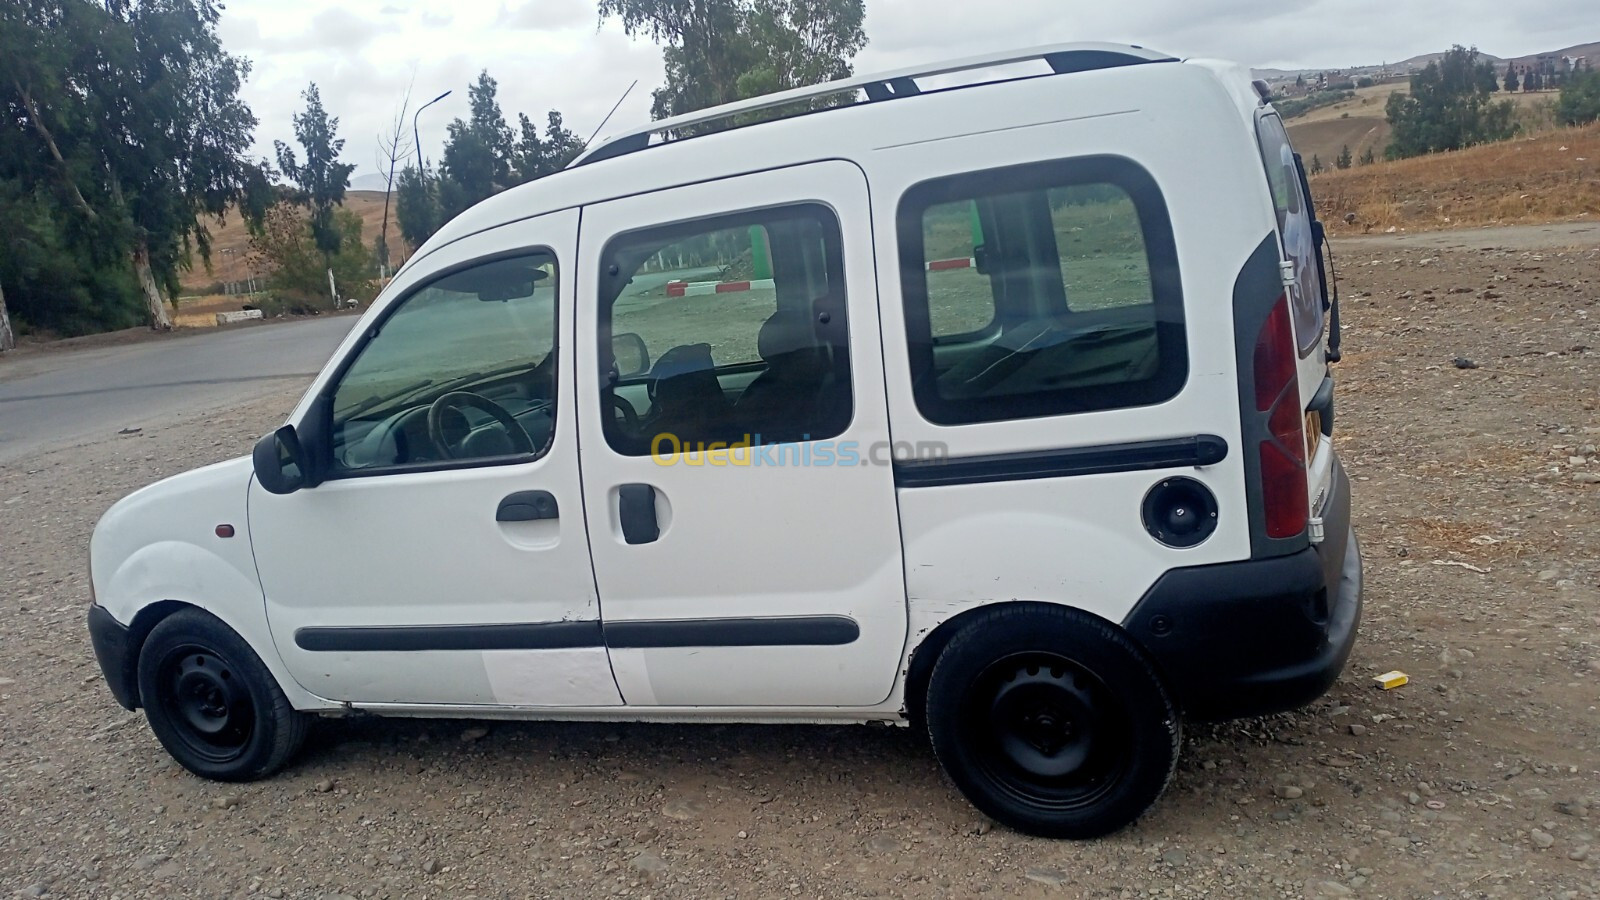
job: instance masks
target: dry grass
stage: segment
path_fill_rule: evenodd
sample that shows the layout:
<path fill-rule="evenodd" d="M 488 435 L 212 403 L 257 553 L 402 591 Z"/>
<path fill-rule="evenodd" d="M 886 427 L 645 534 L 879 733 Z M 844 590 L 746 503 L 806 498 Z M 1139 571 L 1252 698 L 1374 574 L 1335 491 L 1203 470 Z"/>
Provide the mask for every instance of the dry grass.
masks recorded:
<path fill-rule="evenodd" d="M 1454 521 L 1433 517 L 1423 517 L 1396 521 L 1394 525 L 1413 545 L 1433 551 L 1430 555 L 1437 558 L 1467 559 L 1480 562 L 1498 561 L 1521 558 L 1535 548 L 1534 543 L 1523 538 L 1500 533 L 1481 522 L 1473 523 Z"/>
<path fill-rule="evenodd" d="M 194 269 L 181 277 L 182 291 L 186 294 L 205 289 L 216 282 L 243 280 L 247 267 L 245 259 L 250 250 L 250 233 L 237 213 L 230 211 L 224 225 L 219 226 L 213 221 L 205 222 L 212 235 L 211 266 L 209 273 L 196 255 Z M 375 242 L 383 219 L 384 193 L 377 191 L 348 191 L 343 206 L 361 217 L 363 223 L 362 240 L 371 247 Z M 401 258 L 400 239 L 394 210 L 391 205 L 389 223 L 391 252 L 397 262 Z"/>
<path fill-rule="evenodd" d="M 1461 151 L 1324 173 L 1311 180 L 1319 214 L 1335 232 L 1354 233 L 1396 230 L 1433 230 L 1484 225 L 1542 223 L 1600 215 L 1600 129 L 1600 125 L 1550 131 L 1527 138 L 1477 147 Z M 1354 224 L 1345 222 L 1353 214 Z"/>

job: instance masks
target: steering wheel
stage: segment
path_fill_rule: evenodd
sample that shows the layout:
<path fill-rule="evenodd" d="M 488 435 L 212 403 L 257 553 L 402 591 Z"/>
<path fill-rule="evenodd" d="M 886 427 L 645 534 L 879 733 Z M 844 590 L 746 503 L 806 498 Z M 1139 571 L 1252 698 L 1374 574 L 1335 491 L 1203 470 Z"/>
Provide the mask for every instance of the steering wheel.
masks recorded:
<path fill-rule="evenodd" d="M 456 451 L 445 435 L 445 416 L 452 411 L 461 419 L 460 409 L 470 406 L 491 416 L 501 425 L 513 445 L 513 454 L 533 454 L 537 449 L 528 433 L 507 410 L 498 404 L 480 395 L 468 392 L 459 391 L 443 394 L 428 407 L 427 419 L 428 435 L 438 452 L 445 458 L 457 458 Z"/>
<path fill-rule="evenodd" d="M 637 433 L 639 429 L 639 418 L 637 412 L 630 402 L 623 397 L 613 391 L 608 394 L 612 411 L 621 415 L 623 428 L 630 434 Z"/>

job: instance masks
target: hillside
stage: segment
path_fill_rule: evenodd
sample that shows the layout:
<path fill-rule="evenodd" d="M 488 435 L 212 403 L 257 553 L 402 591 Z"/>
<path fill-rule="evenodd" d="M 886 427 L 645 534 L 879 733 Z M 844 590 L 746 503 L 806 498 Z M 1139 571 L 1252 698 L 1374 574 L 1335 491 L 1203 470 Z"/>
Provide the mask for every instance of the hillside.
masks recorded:
<path fill-rule="evenodd" d="M 225 225 L 219 226 L 214 222 L 207 223 L 212 235 L 211 272 L 207 271 L 197 257 L 194 270 L 185 274 L 180 281 L 185 294 L 208 292 L 208 288 L 217 283 L 243 279 L 247 276 L 250 234 L 243 221 L 235 214 L 229 213 Z M 344 206 L 361 217 L 363 224 L 362 239 L 369 245 L 374 244 L 383 219 L 384 195 L 381 191 L 347 191 Z M 398 231 L 391 203 L 390 216 L 390 243 L 393 257 L 398 261 L 401 253 Z"/>
<path fill-rule="evenodd" d="M 1356 90 L 1354 99 L 1317 109 L 1285 122 L 1296 149 L 1309 161 L 1315 156 L 1330 167 L 1343 146 L 1349 145 L 1353 157 L 1358 158 L 1370 146 L 1380 160 L 1389 141 L 1390 129 L 1385 117 L 1385 108 L 1389 95 L 1409 91 L 1407 83 L 1377 85 Z M 1516 104 L 1525 129 L 1531 131 L 1550 125 L 1540 119 L 1550 114 L 1540 112 L 1541 105 L 1555 102 L 1558 92 L 1547 91 L 1534 93 L 1495 94 L 1495 101 L 1509 97 Z"/>
<path fill-rule="evenodd" d="M 1577 129 L 1555 129 L 1527 138 L 1475 147 L 1467 150 L 1327 172 L 1310 180 L 1319 215 L 1335 233 L 1434 230 L 1473 226 L 1600 219 L 1600 123 Z"/>

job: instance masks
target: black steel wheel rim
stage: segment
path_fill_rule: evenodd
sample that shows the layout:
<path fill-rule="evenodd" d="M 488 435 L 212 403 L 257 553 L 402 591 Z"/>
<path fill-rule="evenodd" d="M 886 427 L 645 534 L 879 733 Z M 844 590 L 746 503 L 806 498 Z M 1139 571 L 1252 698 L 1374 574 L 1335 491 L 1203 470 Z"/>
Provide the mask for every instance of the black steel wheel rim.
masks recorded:
<path fill-rule="evenodd" d="M 1112 692 L 1100 678 L 1076 662 L 1053 653 L 1031 652 L 1008 655 L 987 666 L 973 683 L 965 704 L 964 724 L 977 767 L 991 782 L 1020 802 L 1058 813 L 1094 805 L 1111 791 L 1128 768 L 1133 740 L 1128 718 Z"/>
<path fill-rule="evenodd" d="M 245 683 L 234 667 L 223 655 L 200 645 L 187 644 L 171 650 L 163 657 L 158 672 L 159 700 L 176 736 L 191 753 L 207 762 L 219 764 L 233 761 L 244 753 L 255 731 L 256 717 L 255 704 Z"/>

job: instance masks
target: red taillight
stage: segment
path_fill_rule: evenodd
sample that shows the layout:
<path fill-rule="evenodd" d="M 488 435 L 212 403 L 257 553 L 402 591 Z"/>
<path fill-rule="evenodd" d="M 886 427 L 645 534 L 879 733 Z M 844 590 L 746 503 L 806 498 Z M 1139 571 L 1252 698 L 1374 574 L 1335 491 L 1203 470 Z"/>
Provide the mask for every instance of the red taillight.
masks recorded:
<path fill-rule="evenodd" d="M 1254 381 L 1257 411 L 1268 413 L 1269 440 L 1261 441 L 1258 448 L 1266 533 L 1271 539 L 1291 538 L 1304 532 L 1309 515 L 1304 434 L 1296 369 L 1297 360 L 1287 298 L 1281 296 L 1258 335 L 1254 356 Z"/>

